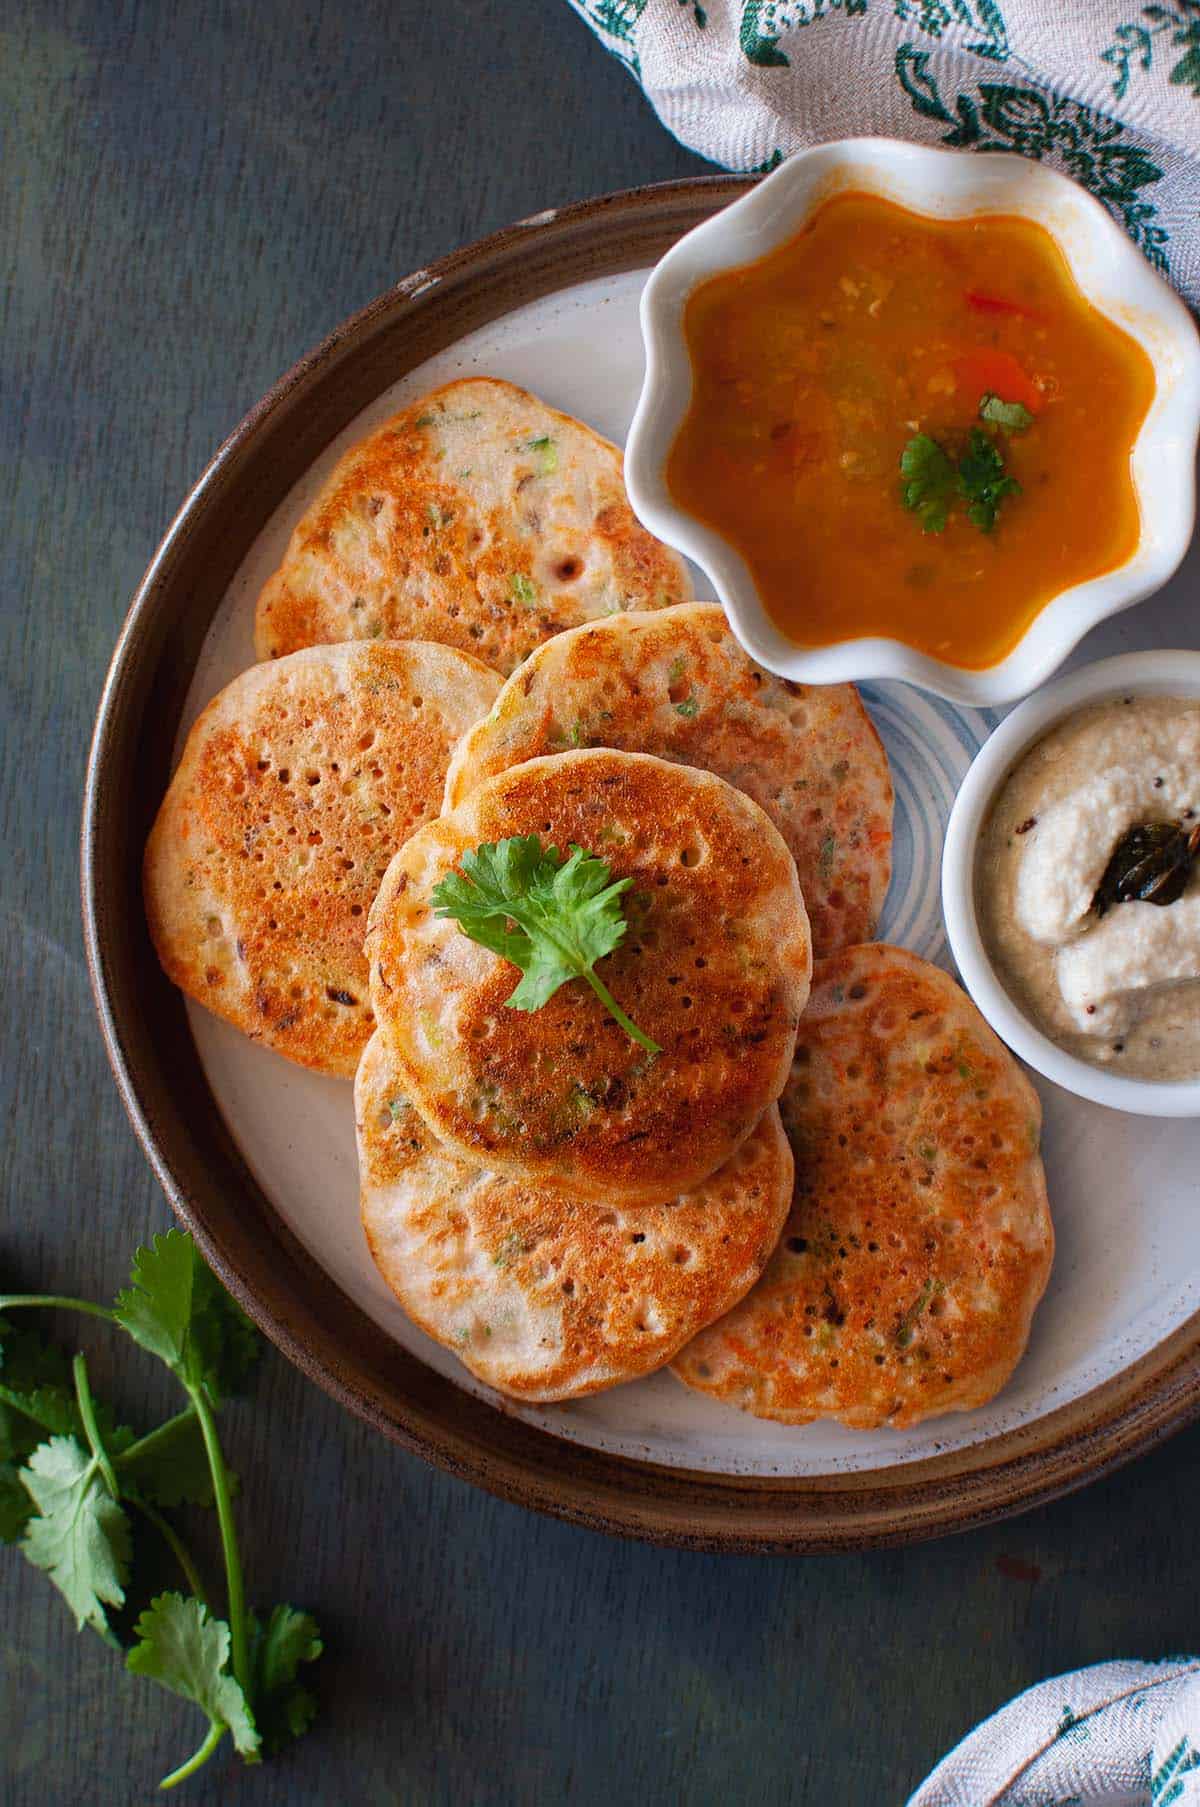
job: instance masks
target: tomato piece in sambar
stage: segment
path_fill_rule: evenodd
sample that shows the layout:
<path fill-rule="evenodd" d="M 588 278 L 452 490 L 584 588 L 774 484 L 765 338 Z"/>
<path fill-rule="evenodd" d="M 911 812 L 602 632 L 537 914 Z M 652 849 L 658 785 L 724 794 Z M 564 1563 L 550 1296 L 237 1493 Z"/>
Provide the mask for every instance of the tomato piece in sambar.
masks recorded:
<path fill-rule="evenodd" d="M 984 669 L 1005 657 L 1052 596 L 1125 563 L 1139 540 L 1139 515 L 1129 456 L 1156 389 L 1153 368 L 1143 349 L 1085 299 L 1053 237 L 1038 224 L 1007 214 L 935 221 L 863 192 L 826 201 L 796 236 L 760 260 L 708 279 L 688 298 L 683 325 L 695 379 L 690 407 L 669 455 L 666 480 L 676 501 L 739 550 L 777 627 L 799 645 L 821 645 L 867 635 L 888 636 L 964 669 Z M 900 475 L 901 457 L 916 436 L 925 436 L 923 470 L 941 478 L 943 506 L 920 510 Z M 1009 478 L 994 505 L 975 508 L 983 471 Z M 980 415 L 987 396 L 1019 406 Z"/>

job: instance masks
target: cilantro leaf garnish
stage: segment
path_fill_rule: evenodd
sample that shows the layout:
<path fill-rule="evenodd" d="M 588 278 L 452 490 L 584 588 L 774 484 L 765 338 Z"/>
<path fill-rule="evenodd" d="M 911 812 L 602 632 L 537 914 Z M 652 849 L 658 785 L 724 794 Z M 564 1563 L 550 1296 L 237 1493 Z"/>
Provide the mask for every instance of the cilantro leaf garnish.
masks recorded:
<path fill-rule="evenodd" d="M 1030 410 L 1022 403 L 1005 401 L 997 394 L 990 392 L 983 395 L 979 407 L 980 418 L 1011 434 L 1021 434 L 1028 430 L 1035 418 Z"/>
<path fill-rule="evenodd" d="M 923 532 L 941 533 L 945 528 L 949 512 L 957 494 L 957 472 L 942 447 L 929 435 L 917 434 L 908 441 L 901 455 L 900 471 L 903 482 L 903 501 L 906 508 L 918 515 Z"/>
<path fill-rule="evenodd" d="M 35 1307 L 75 1310 L 117 1326 L 171 1369 L 187 1395 L 187 1407 L 143 1437 L 116 1423 L 110 1411 L 93 1398 L 83 1354 L 69 1364 L 58 1346 L 0 1315 L 0 1540 L 15 1541 L 65 1596 L 80 1629 L 87 1624 L 116 1645 L 108 1610 L 126 1605 L 136 1524 L 153 1527 L 185 1576 L 190 1592 L 161 1594 L 138 1618 L 127 1666 L 199 1705 L 210 1722 L 202 1745 L 162 1786 L 173 1786 L 207 1762 L 228 1731 L 246 1762 L 308 1728 L 316 1699 L 297 1679 L 298 1667 L 319 1657 L 322 1643 L 312 1618 L 285 1605 L 274 1608 L 264 1630 L 247 1607 L 232 1501 L 236 1486 L 218 1436 L 214 1412 L 244 1382 L 258 1354 L 258 1335 L 203 1262 L 189 1234 L 173 1229 L 137 1251 L 129 1286 L 110 1309 L 87 1300 L 47 1294 L 0 1294 L 0 1313 Z M 225 1620 L 213 1614 L 198 1566 L 178 1530 L 163 1513 L 183 1503 L 213 1507 L 220 1533 L 228 1606 Z"/>
<path fill-rule="evenodd" d="M 453 919 L 468 937 L 514 964 L 524 975 L 506 1002 L 512 1008 L 531 1012 L 541 1008 L 569 979 L 582 978 L 625 1032 L 650 1054 L 660 1053 L 660 1047 L 630 1020 L 595 973 L 595 964 L 619 945 L 626 929 L 620 898 L 633 882 L 628 878 L 614 881 L 608 863 L 574 845 L 564 860 L 556 845 L 543 849 L 540 837 L 532 835 L 483 844 L 462 856 L 461 867 L 437 884 L 431 898 L 437 917 Z"/>
<path fill-rule="evenodd" d="M 968 519 L 984 533 L 994 528 L 999 507 L 1005 497 L 1021 494 L 1018 482 L 1006 472 L 1002 456 L 994 440 L 978 427 L 971 428 L 964 451 L 956 466 L 939 443 L 924 433 L 909 439 L 900 458 L 903 506 L 918 515 L 924 533 L 943 532 L 953 506 L 965 503 Z"/>
<path fill-rule="evenodd" d="M 213 1618 L 206 1606 L 195 1598 L 169 1591 L 156 1597 L 134 1625 L 138 1641 L 127 1653 L 126 1666 L 133 1673 L 148 1677 L 199 1707 L 209 1720 L 209 1732 L 192 1759 L 163 1781 L 163 1787 L 174 1785 L 208 1759 L 228 1730 L 240 1755 L 257 1761 L 261 1741 L 243 1690 L 226 1668 L 230 1647 L 230 1628 L 222 1621 Z"/>
<path fill-rule="evenodd" d="M 972 523 L 985 532 L 990 532 L 994 527 L 999 506 L 1005 496 L 1020 494 L 1020 487 L 1016 480 L 1005 472 L 1002 456 L 994 441 L 978 428 L 972 428 L 968 438 L 967 448 L 960 460 L 958 474 L 961 494 L 968 504 L 967 513 Z"/>

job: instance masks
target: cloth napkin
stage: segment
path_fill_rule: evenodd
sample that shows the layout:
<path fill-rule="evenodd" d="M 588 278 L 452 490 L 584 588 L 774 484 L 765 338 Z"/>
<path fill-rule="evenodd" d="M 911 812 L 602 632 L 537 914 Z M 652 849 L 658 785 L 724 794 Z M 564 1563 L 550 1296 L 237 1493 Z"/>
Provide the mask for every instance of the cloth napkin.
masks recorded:
<path fill-rule="evenodd" d="M 1153 1664 L 1123 1661 L 1096 1665 L 1042 1683 L 1026 1691 L 971 1732 L 941 1763 L 910 1799 L 907 1807 L 1200 1807 L 1200 1658 L 1179 1658 Z"/>
<path fill-rule="evenodd" d="M 1200 298 L 1200 0 L 889 0 L 569 0 L 641 84 L 665 126 L 689 148 L 733 170 L 763 173 L 805 144 L 853 135 L 878 134 L 980 151 L 1013 151 L 1043 161 L 1077 179 L 1100 199 L 1148 257 L 1196 305 Z"/>

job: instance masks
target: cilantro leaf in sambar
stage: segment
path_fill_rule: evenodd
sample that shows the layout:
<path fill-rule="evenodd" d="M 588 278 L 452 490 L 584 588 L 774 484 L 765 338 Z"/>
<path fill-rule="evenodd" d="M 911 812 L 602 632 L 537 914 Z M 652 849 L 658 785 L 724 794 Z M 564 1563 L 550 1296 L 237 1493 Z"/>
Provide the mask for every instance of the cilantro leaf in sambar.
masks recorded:
<path fill-rule="evenodd" d="M 1034 416 L 1023 403 L 1005 401 L 998 394 L 988 392 L 982 397 L 979 408 L 980 418 L 1010 434 L 1022 434 L 1033 424 Z"/>
<path fill-rule="evenodd" d="M 1006 497 L 1020 495 L 1020 485 L 1005 469 L 1003 457 L 994 440 L 979 427 L 971 427 L 963 453 L 955 466 L 942 446 L 927 434 L 917 434 L 907 442 L 900 460 L 903 505 L 918 516 L 923 532 L 942 533 L 956 504 L 965 504 L 968 519 L 984 533 L 994 529 L 1000 504 Z"/>
<path fill-rule="evenodd" d="M 996 444 L 980 428 L 972 428 L 965 451 L 959 463 L 959 481 L 962 495 L 967 504 L 968 518 L 985 533 L 993 530 L 1001 501 L 1007 496 L 1020 494 L 1020 485 L 1005 470 L 1002 456 Z"/>
<path fill-rule="evenodd" d="M 950 510 L 957 493 L 957 477 L 954 467 L 942 447 L 929 435 L 917 434 L 908 441 L 901 456 L 900 471 L 903 482 L 903 505 L 918 516 L 923 532 L 941 533 L 945 528 Z"/>

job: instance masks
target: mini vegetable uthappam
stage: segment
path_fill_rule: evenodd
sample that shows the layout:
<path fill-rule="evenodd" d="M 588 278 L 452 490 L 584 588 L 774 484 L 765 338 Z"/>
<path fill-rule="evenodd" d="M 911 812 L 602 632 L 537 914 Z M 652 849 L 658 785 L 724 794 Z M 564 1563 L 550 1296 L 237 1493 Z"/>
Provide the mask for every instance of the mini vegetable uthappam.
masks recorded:
<path fill-rule="evenodd" d="M 547 637 L 599 616 L 678 603 L 691 593 L 684 564 L 637 522 L 625 492 L 620 451 L 587 427 L 510 383 L 483 377 L 456 381 L 419 399 L 347 452 L 296 527 L 283 562 L 259 596 L 255 640 L 261 660 L 317 643 L 412 636 L 458 646 L 506 674 Z"/>
<path fill-rule="evenodd" d="M 688 1194 L 656 1207 L 596 1206 L 565 1195 L 551 1180 L 527 1179 L 470 1167 L 437 1142 L 404 1095 L 383 1036 L 375 1034 L 364 1053 L 355 1084 L 363 1226 L 372 1255 L 385 1281 L 415 1324 L 456 1354 L 481 1381 L 511 1394 L 538 1401 L 568 1399 L 638 1378 L 660 1367 L 693 1335 L 741 1298 L 769 1258 L 791 1199 L 792 1157 L 773 1105 L 724 1168 Z"/>
<path fill-rule="evenodd" d="M 372 1001 L 411 1100 L 435 1134 L 468 1163 L 549 1179 L 578 1197 L 658 1204 L 694 1187 L 731 1157 L 784 1087 L 811 971 L 809 929 L 794 862 L 777 830 L 754 802 L 713 775 L 641 754 L 594 750 L 535 759 L 484 782 L 455 809 L 416 834 L 392 861 L 371 912 L 368 936 Z M 552 970 L 562 951 L 591 940 L 597 914 L 619 904 L 623 926 L 593 969 L 609 1003 L 581 976 L 559 984 L 534 1007 L 512 1008 L 513 989 Z M 437 914 L 443 885 L 470 896 L 476 882 L 466 874 L 481 847 L 495 847 L 499 904 L 475 941 L 455 917 Z M 518 887 L 550 923 L 548 942 L 508 940 Z M 534 849 L 542 865 L 535 882 L 511 854 Z M 590 856 L 588 864 L 565 871 L 572 846 Z M 623 891 L 600 897 L 609 880 Z"/>
<path fill-rule="evenodd" d="M 1024 1073 L 949 976 L 901 948 L 876 945 L 848 949 L 818 965 L 781 1110 L 796 1161 L 795 1198 L 777 1250 L 760 1281 L 730 1314 L 695 1339 L 676 1359 L 673 1370 L 687 1385 L 765 1418 L 798 1424 L 829 1417 L 854 1428 L 907 1427 L 939 1414 L 982 1406 L 1004 1386 L 1025 1348 L 1032 1317 L 1050 1273 L 1054 1241 L 1039 1147 L 1041 1106 Z"/>
<path fill-rule="evenodd" d="M 242 1031 L 305 1066 L 350 1077 L 373 1027 L 363 942 L 369 907 L 395 848 L 437 812 L 451 749 L 462 732 L 491 706 L 500 681 L 483 663 L 444 646 L 409 642 L 314 648 L 244 672 L 211 702 L 193 727 L 146 847 L 143 888 L 151 933 L 164 969 L 173 982 Z"/>
<path fill-rule="evenodd" d="M 507 682 L 490 714 L 468 733 L 451 763 L 444 804 L 452 809 L 483 779 L 531 758 L 577 747 L 605 747 L 649 753 L 714 772 L 751 796 L 775 823 L 796 860 L 817 956 L 871 938 L 890 878 L 893 793 L 886 752 L 853 685 L 805 686 L 777 678 L 752 662 L 734 639 L 720 606 L 697 602 L 650 614 L 622 614 L 555 637 L 537 650 Z"/>

